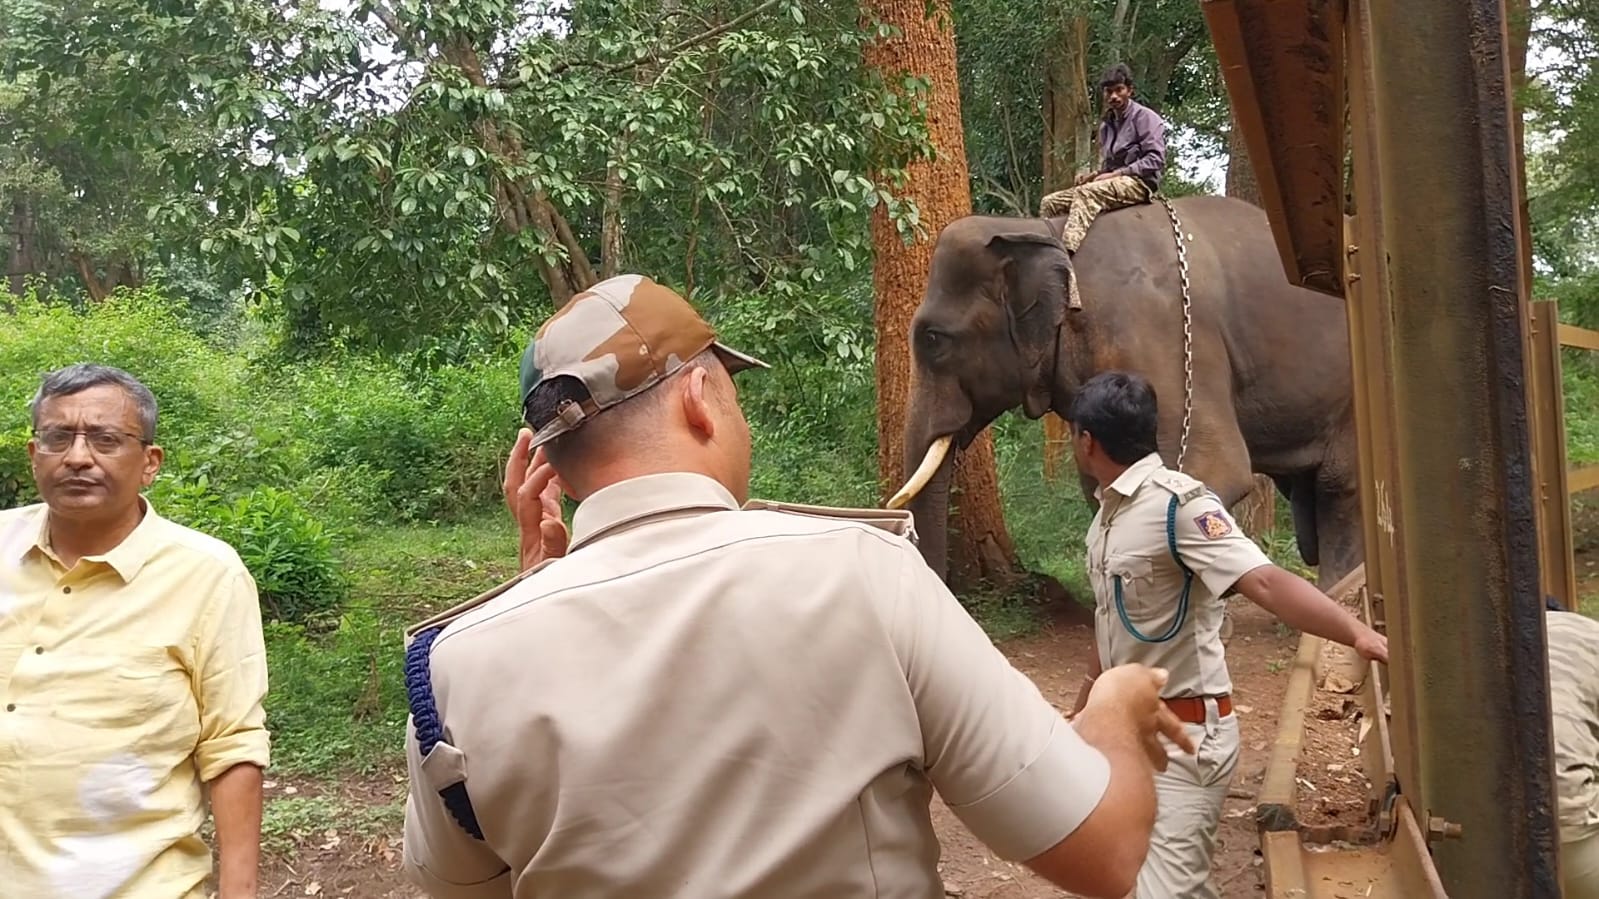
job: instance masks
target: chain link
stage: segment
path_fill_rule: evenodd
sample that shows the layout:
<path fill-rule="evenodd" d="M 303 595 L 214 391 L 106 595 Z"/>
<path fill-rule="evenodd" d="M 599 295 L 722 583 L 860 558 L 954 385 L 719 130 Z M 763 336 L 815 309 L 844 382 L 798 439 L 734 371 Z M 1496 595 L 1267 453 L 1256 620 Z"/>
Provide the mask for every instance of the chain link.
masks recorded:
<path fill-rule="evenodd" d="M 1193 405 L 1193 346 L 1191 298 L 1189 272 L 1185 243 L 1177 214 L 1169 199 L 1162 195 L 1156 195 L 1165 208 L 1171 221 L 1179 263 L 1181 287 L 1183 343 L 1184 391 L 1184 401 L 1177 469 L 1182 470 L 1186 456 L 1191 429 Z"/>

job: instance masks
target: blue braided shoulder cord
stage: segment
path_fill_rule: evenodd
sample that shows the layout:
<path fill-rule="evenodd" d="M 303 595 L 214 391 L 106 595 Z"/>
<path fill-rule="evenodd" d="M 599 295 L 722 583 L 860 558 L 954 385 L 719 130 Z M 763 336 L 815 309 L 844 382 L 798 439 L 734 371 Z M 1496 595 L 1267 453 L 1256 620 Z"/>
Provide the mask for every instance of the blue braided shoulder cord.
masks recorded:
<path fill-rule="evenodd" d="M 1177 547 L 1175 516 L 1178 505 L 1178 497 L 1174 495 L 1169 502 L 1166 515 L 1166 538 L 1169 552 L 1184 573 L 1183 587 L 1178 599 L 1176 616 L 1169 629 L 1160 637 L 1149 637 L 1137 629 L 1126 612 L 1123 596 L 1123 582 L 1120 575 L 1113 575 L 1114 599 L 1119 618 L 1127 631 L 1138 641 L 1155 644 L 1167 642 L 1177 635 L 1187 617 L 1193 573 L 1180 557 Z"/>
<path fill-rule="evenodd" d="M 443 729 L 433 696 L 429 663 L 432 644 L 444 628 L 436 627 L 419 632 L 407 649 L 405 663 L 405 679 L 408 702 L 421 755 L 424 759 L 437 744 L 443 741 Z M 447 810 L 460 826 L 476 839 L 484 839 L 463 780 L 438 791 Z"/>

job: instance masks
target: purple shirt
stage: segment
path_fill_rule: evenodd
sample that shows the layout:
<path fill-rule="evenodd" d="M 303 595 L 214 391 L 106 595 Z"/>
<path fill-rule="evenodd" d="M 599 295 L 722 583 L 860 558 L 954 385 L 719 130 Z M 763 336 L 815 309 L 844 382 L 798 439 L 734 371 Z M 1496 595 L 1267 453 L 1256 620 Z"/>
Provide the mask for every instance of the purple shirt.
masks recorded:
<path fill-rule="evenodd" d="M 1157 189 L 1165 162 L 1165 122 L 1156 112 L 1133 100 L 1129 100 L 1120 118 L 1114 116 L 1100 125 L 1101 172 L 1117 171 L 1139 178 L 1153 191 Z"/>

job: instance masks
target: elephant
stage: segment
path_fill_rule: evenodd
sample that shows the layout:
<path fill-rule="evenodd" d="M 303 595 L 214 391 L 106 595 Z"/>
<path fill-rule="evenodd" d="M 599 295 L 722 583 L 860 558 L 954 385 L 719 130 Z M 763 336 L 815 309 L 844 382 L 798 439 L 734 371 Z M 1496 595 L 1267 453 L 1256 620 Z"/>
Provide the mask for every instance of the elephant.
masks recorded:
<path fill-rule="evenodd" d="M 1098 372 L 1119 368 L 1148 378 L 1158 396 L 1158 451 L 1168 466 L 1176 467 L 1184 416 L 1185 363 L 1181 273 L 1170 214 L 1157 202 L 1104 212 L 1072 257 L 1058 240 L 1064 219 L 971 215 L 952 221 L 936 237 L 925 293 L 909 326 L 913 372 L 904 438 L 905 470 L 914 473 L 889 504 L 910 507 L 928 566 L 946 578 L 951 447 L 962 449 L 1003 412 L 1019 407 L 1032 420 L 1052 411 L 1064 418 L 1078 386 Z M 1265 213 L 1245 200 L 1217 196 L 1189 196 L 1170 200 L 1184 236 L 1191 298 L 1192 406 L 1190 435 L 1182 470 L 1206 483 L 1229 508 L 1252 491 L 1252 471 L 1269 475 L 1290 503 L 1298 552 L 1324 589 L 1364 560 L 1350 350 L 1345 309 L 1340 299 L 1292 284 L 1285 276 Z M 1070 269 L 1079 279 L 1082 309 L 1067 309 L 1066 278 Z M 1095 484 L 1083 477 L 1082 490 L 1092 506 Z"/>

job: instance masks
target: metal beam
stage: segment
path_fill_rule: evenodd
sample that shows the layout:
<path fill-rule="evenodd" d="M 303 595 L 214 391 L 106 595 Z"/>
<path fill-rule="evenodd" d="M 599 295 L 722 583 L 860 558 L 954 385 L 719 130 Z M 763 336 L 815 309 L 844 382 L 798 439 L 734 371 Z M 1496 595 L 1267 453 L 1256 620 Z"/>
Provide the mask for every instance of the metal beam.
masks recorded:
<path fill-rule="evenodd" d="M 1561 323 L 1558 327 L 1559 340 L 1562 345 L 1591 350 L 1599 350 L 1599 332 Z"/>
<path fill-rule="evenodd" d="M 1298 831 L 1296 779 L 1298 760 L 1304 741 L 1304 725 L 1306 710 L 1315 692 L 1315 667 L 1324 640 L 1307 633 L 1301 635 L 1297 654 L 1290 674 L 1277 721 L 1277 731 L 1256 797 L 1256 823 L 1261 832 Z"/>
<path fill-rule="evenodd" d="M 1531 303 L 1529 378 L 1530 408 L 1534 425 L 1534 463 L 1538 496 L 1541 593 L 1555 596 L 1568 609 L 1576 602 L 1576 582 L 1573 552 L 1564 414 L 1560 340 L 1557 325 L 1557 309 L 1552 301 Z"/>
<path fill-rule="evenodd" d="M 1351 0 L 1345 34 L 1348 59 L 1350 117 L 1356 214 L 1350 224 L 1351 235 L 1346 258 L 1347 307 L 1356 388 L 1355 406 L 1358 441 L 1367 587 L 1393 647 L 1407 646 L 1413 627 L 1404 591 L 1408 555 L 1404 552 L 1407 515 L 1399 484 L 1397 431 L 1402 423 L 1396 402 L 1393 321 L 1386 285 L 1389 279 L 1381 184 L 1382 167 L 1372 100 L 1375 77 L 1372 66 L 1370 10 L 1366 3 Z M 1419 679 L 1410 653 L 1391 652 L 1388 684 L 1392 710 L 1390 739 L 1394 756 L 1393 770 L 1402 790 L 1421 781 L 1413 684 Z"/>
<path fill-rule="evenodd" d="M 1575 494 L 1588 491 L 1599 487 L 1599 466 L 1589 465 L 1569 469 L 1567 475 L 1567 488 L 1568 494 Z"/>
<path fill-rule="evenodd" d="M 1433 856 L 1444 887 L 1453 899 L 1531 899 L 1558 895 L 1548 686 L 1542 608 L 1527 599 L 1539 589 L 1536 519 L 1525 389 L 1524 308 L 1518 234 L 1503 0 L 1370 0 L 1371 92 L 1387 279 L 1372 288 L 1392 318 L 1394 399 L 1399 415 L 1397 491 L 1404 507 L 1404 624 L 1393 652 L 1406 658 L 1418 738 L 1419 780 L 1400 784 L 1423 835 L 1446 821 L 1460 826 L 1462 838 L 1432 843 Z"/>
<path fill-rule="evenodd" d="M 1202 7 L 1230 97 L 1234 120 L 1244 139 L 1289 282 L 1341 297 L 1341 246 L 1344 188 L 1343 46 L 1340 36 L 1345 0 L 1204 0 Z"/>

